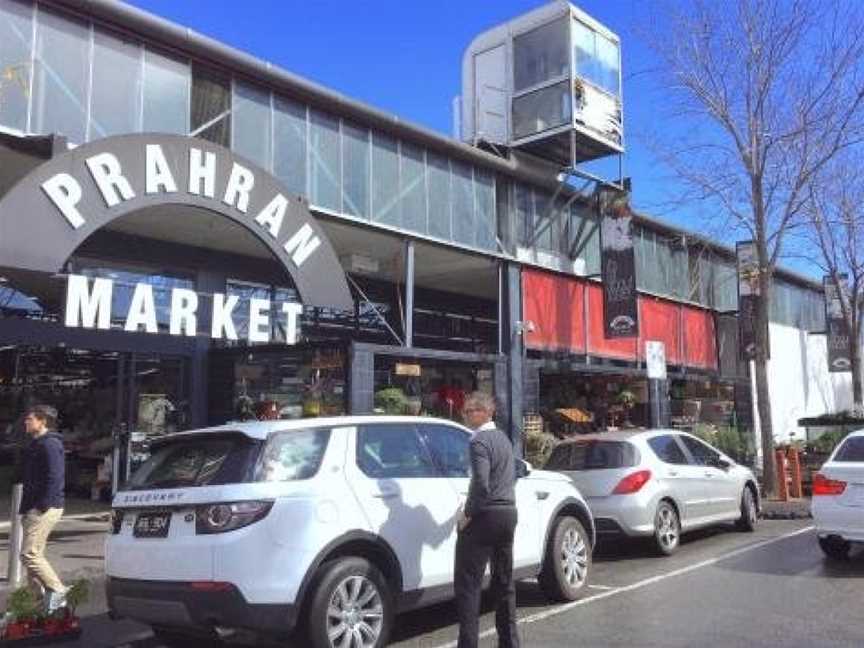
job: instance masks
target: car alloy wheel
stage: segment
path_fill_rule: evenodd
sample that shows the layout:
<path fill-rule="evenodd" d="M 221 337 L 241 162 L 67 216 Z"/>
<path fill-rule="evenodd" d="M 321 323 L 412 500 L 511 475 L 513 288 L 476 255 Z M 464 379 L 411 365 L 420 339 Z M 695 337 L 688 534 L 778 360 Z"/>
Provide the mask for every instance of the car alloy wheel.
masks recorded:
<path fill-rule="evenodd" d="M 332 648 L 372 648 L 376 646 L 382 632 L 384 617 L 381 595 L 373 581 L 361 575 L 353 575 L 342 580 L 332 593 L 327 610 L 327 632 Z"/>
<path fill-rule="evenodd" d="M 581 535 L 577 529 L 570 527 L 564 535 L 561 550 L 561 567 L 566 580 L 570 587 L 576 589 L 581 588 L 587 578 L 588 568 L 588 548 Z"/>
<path fill-rule="evenodd" d="M 753 492 L 749 486 L 745 486 L 742 494 L 741 505 L 741 515 L 737 522 L 738 529 L 745 531 L 754 531 L 758 520 L 758 513 Z"/>
<path fill-rule="evenodd" d="M 669 555 L 674 552 L 678 545 L 680 540 L 680 525 L 677 514 L 673 507 L 667 502 L 661 502 L 656 515 L 655 524 L 655 538 L 657 546 L 660 552 L 666 555 Z"/>

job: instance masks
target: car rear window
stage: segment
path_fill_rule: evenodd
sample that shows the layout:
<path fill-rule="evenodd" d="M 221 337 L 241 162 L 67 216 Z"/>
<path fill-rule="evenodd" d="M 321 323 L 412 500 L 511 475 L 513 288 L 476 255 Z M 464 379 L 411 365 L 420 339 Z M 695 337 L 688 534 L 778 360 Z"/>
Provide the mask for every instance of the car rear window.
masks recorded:
<path fill-rule="evenodd" d="M 851 437 L 846 439 L 838 450 L 833 460 L 835 462 L 864 462 L 864 437 L 859 436 L 857 437 Z"/>
<path fill-rule="evenodd" d="M 639 454 L 637 448 L 631 443 L 624 441 L 587 440 L 559 445 L 553 452 L 546 465 L 546 469 L 557 470 L 582 470 L 613 469 L 631 467 L 639 464 Z"/>
<path fill-rule="evenodd" d="M 163 489 L 194 486 L 216 485 L 249 481 L 252 467 L 262 444 L 238 432 L 208 435 L 202 434 L 170 440 L 155 447 L 151 455 L 132 476 L 126 486 L 127 490 Z"/>

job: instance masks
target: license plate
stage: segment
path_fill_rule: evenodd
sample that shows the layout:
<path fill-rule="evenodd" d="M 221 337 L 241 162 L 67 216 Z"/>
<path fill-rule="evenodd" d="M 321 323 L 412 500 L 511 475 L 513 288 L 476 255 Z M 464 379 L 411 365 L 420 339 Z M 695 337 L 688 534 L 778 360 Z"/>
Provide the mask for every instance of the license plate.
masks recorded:
<path fill-rule="evenodd" d="M 150 512 L 138 514 L 133 529 L 133 536 L 141 538 L 162 538 L 167 537 L 170 525 L 171 517 L 171 512 Z"/>

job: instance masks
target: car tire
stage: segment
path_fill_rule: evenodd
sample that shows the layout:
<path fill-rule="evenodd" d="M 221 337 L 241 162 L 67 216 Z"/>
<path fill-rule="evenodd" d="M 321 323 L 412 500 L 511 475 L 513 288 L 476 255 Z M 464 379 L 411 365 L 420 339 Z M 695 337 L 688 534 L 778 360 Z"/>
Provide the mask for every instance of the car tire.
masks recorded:
<path fill-rule="evenodd" d="M 225 645 L 217 638 L 209 638 L 193 634 L 188 634 L 171 629 L 161 628 L 153 628 L 154 637 L 156 644 L 168 648 L 187 648 L 193 646 L 204 648 L 218 648 Z"/>
<path fill-rule="evenodd" d="M 308 637 L 315 648 L 336 648 L 347 632 L 363 638 L 360 644 L 371 648 L 380 648 L 386 645 L 392 625 L 394 606 L 390 587 L 380 570 L 367 560 L 357 557 L 348 557 L 335 560 L 323 566 L 310 602 L 307 630 Z M 333 611 L 339 611 L 338 617 Z"/>
<path fill-rule="evenodd" d="M 654 545 L 659 554 L 665 556 L 672 555 L 678 548 L 680 543 L 681 529 L 680 519 L 676 509 L 669 501 L 664 500 L 660 502 L 655 513 L 654 526 Z"/>
<path fill-rule="evenodd" d="M 820 547 L 827 558 L 832 560 L 843 561 L 848 560 L 851 547 L 850 542 L 834 537 L 819 537 L 818 540 Z"/>
<path fill-rule="evenodd" d="M 591 572 L 592 554 L 589 536 L 580 521 L 574 517 L 564 516 L 556 519 L 551 532 L 538 582 L 544 594 L 552 601 L 571 601 L 579 599 L 585 592 Z"/>
<path fill-rule="evenodd" d="M 738 529 L 745 532 L 754 532 L 758 521 L 758 511 L 756 505 L 755 498 L 752 490 L 749 486 L 745 486 L 742 494 L 740 508 L 741 515 L 736 523 Z"/>

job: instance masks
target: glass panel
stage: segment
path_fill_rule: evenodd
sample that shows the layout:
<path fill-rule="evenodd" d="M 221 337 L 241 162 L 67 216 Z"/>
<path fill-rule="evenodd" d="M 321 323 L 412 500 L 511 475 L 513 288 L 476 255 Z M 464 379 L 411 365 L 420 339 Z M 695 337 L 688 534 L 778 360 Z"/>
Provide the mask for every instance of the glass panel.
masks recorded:
<path fill-rule="evenodd" d="M 435 461 L 444 475 L 448 477 L 470 477 L 470 460 L 469 451 L 470 435 L 459 429 L 442 425 L 421 425 L 420 433 Z"/>
<path fill-rule="evenodd" d="M 268 171 L 271 170 L 271 123 L 270 94 L 267 90 L 235 81 L 234 89 L 233 118 L 233 150 L 246 157 Z"/>
<path fill-rule="evenodd" d="M 684 453 L 680 446 L 676 441 L 673 436 L 668 435 L 664 435 L 649 439 L 648 444 L 660 460 L 667 464 L 684 465 L 688 462 Z"/>
<path fill-rule="evenodd" d="M 306 107 L 277 96 L 274 102 L 274 173 L 285 185 L 287 189 L 306 198 L 308 194 L 306 179 L 307 173 L 307 134 Z"/>
<path fill-rule="evenodd" d="M 311 164 L 311 191 L 310 201 L 316 205 L 336 211 L 341 211 L 341 156 L 339 134 L 339 123 L 338 119 L 317 111 L 311 113 L 311 140 L 310 144 Z"/>
<path fill-rule="evenodd" d="M 71 143 L 84 143 L 86 127 L 86 111 L 89 59 L 89 31 L 87 26 L 83 23 L 45 11 L 39 8 L 36 37 L 36 65 L 34 79 L 32 114 L 33 122 L 31 130 L 41 134 L 57 133 L 66 136 Z"/>
<path fill-rule="evenodd" d="M 228 78 L 211 71 L 195 66 L 192 72 L 191 117 L 191 133 L 198 137 L 226 147 L 230 146 L 230 132 L 231 122 L 230 118 L 231 104 L 230 82 Z"/>
<path fill-rule="evenodd" d="M 693 456 L 696 465 L 709 466 L 713 465 L 720 457 L 718 453 L 712 448 L 702 442 L 688 436 L 678 435 Z"/>
<path fill-rule="evenodd" d="M 374 221 L 388 225 L 401 226 L 400 207 L 398 192 L 393 189 L 398 186 L 399 170 L 398 145 L 396 140 L 379 133 L 373 131 L 372 140 L 372 216 Z"/>
<path fill-rule="evenodd" d="M 296 430 L 274 434 L 268 440 L 255 469 L 254 481 L 276 482 L 302 480 L 311 478 L 318 472 L 330 437 L 330 429 Z"/>
<path fill-rule="evenodd" d="M 513 131 L 516 138 L 526 137 L 559 126 L 570 123 L 572 113 L 571 106 L 571 96 L 569 90 L 569 82 L 562 82 L 513 99 Z"/>
<path fill-rule="evenodd" d="M 585 263 L 586 274 L 595 274 L 600 272 L 599 225 L 592 209 L 587 205 L 574 202 L 570 208 L 570 217 L 567 234 L 568 256 L 575 259 L 582 258 Z"/>
<path fill-rule="evenodd" d="M 864 462 L 864 436 L 848 437 L 831 461 L 838 462 Z"/>
<path fill-rule="evenodd" d="M 607 91 L 617 96 L 619 93 L 619 59 L 618 44 L 603 36 L 598 33 L 596 41 L 597 47 L 598 70 L 599 76 L 598 80 L 601 87 Z"/>
<path fill-rule="evenodd" d="M 438 238 L 446 240 L 451 239 L 451 194 L 449 160 L 445 157 L 427 152 L 427 162 L 429 178 L 429 234 Z"/>
<path fill-rule="evenodd" d="M 554 215 L 550 209 L 551 201 L 551 197 L 542 192 L 538 191 L 534 195 L 535 201 L 531 235 L 534 239 L 534 247 L 541 248 L 547 250 L 553 250 L 553 229 L 550 220 Z"/>
<path fill-rule="evenodd" d="M 514 87 L 517 92 L 542 82 L 569 74 L 569 62 L 567 20 L 562 18 L 514 38 Z"/>
<path fill-rule="evenodd" d="M 427 230 L 427 214 L 425 168 L 424 154 L 423 150 L 403 143 L 401 149 L 401 156 L 400 193 L 402 204 L 403 227 L 408 230 L 425 234 Z"/>
<path fill-rule="evenodd" d="M 496 239 L 497 223 L 495 204 L 495 178 L 494 174 L 485 170 L 475 169 L 475 186 L 477 210 L 476 217 L 476 243 L 477 247 L 489 250 L 497 250 L 497 245 Z"/>
<path fill-rule="evenodd" d="M 397 478 L 432 478 L 441 476 L 425 449 L 412 425 L 397 425 L 368 425 L 361 428 L 358 435 L 357 448 L 357 461 L 359 469 L 367 476 L 378 479 Z"/>
<path fill-rule="evenodd" d="M 351 215 L 365 217 L 369 216 L 370 150 L 369 131 L 347 124 L 343 124 L 343 211 Z"/>
<path fill-rule="evenodd" d="M 93 80 L 88 139 L 93 140 L 116 134 L 140 132 L 141 98 L 142 52 L 140 44 L 97 30 L 94 34 Z"/>
<path fill-rule="evenodd" d="M 473 176 L 471 167 L 452 160 L 453 206 L 453 240 L 459 243 L 471 246 L 475 246 L 475 229 Z"/>
<path fill-rule="evenodd" d="M 578 470 L 618 469 L 636 466 L 639 462 L 639 453 L 635 446 L 629 442 L 615 441 L 585 441 L 572 444 L 573 450 L 568 463 L 563 469 Z"/>
<path fill-rule="evenodd" d="M 32 32 L 32 4 L 7 1 L 0 2 L 0 125 L 23 131 L 27 129 L 27 115 L 31 68 Z"/>
<path fill-rule="evenodd" d="M 573 46 L 576 75 L 617 96 L 620 94 L 619 79 L 619 45 L 615 42 L 598 33 L 576 19 L 573 23 Z"/>
<path fill-rule="evenodd" d="M 533 202 L 532 191 L 530 187 L 522 184 L 515 184 L 515 212 L 517 241 L 521 246 L 526 246 L 530 243 L 533 230 Z"/>
<path fill-rule="evenodd" d="M 189 131 L 189 99 L 191 70 L 188 63 L 164 56 L 146 48 L 144 55 L 143 131 L 187 135 Z"/>

